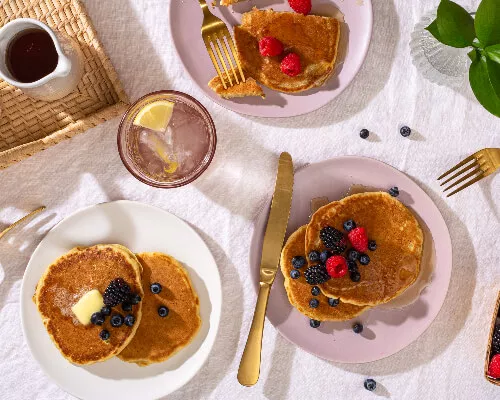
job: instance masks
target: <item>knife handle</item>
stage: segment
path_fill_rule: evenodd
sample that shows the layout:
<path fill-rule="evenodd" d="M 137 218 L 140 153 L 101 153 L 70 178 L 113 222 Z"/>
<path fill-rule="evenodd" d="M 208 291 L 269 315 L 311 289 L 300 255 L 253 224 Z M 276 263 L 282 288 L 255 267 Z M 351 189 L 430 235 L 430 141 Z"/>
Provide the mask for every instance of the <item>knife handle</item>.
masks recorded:
<path fill-rule="evenodd" d="M 256 384 L 259 378 L 260 371 L 262 342 L 264 323 L 271 286 L 266 283 L 260 283 L 260 287 L 251 327 L 243 354 L 241 359 L 237 377 L 240 384 L 244 386 L 252 386 Z"/>

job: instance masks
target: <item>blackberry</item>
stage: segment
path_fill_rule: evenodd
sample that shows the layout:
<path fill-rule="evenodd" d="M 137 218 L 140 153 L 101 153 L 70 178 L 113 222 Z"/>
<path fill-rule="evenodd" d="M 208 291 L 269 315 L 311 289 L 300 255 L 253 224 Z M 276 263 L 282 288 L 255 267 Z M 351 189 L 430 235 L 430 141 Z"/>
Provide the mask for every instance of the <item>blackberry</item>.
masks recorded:
<path fill-rule="evenodd" d="M 311 293 L 314 297 L 315 296 L 321 295 L 319 294 L 321 293 L 319 287 L 315 286 L 311 288 Z"/>
<path fill-rule="evenodd" d="M 308 256 L 310 261 L 312 262 L 316 262 L 320 260 L 320 253 L 317 251 L 311 251 Z"/>
<path fill-rule="evenodd" d="M 349 250 L 347 255 L 347 259 L 353 261 L 357 261 L 359 258 L 360 254 L 357 250 L 353 249 Z"/>
<path fill-rule="evenodd" d="M 313 328 L 318 328 L 320 326 L 321 322 L 317 320 L 311 319 L 310 320 L 310 326 Z"/>
<path fill-rule="evenodd" d="M 117 278 L 110 282 L 108 286 L 105 290 L 103 296 L 103 300 L 105 305 L 110 307 L 114 307 L 121 303 L 125 301 L 129 298 L 131 291 L 130 286 L 121 278 Z"/>
<path fill-rule="evenodd" d="M 296 256 L 292 258 L 292 264 L 293 268 L 299 269 L 306 265 L 307 262 L 305 258 L 301 256 Z"/>
<path fill-rule="evenodd" d="M 311 308 L 315 308 L 319 307 L 319 301 L 315 298 L 314 298 L 310 300 L 309 305 Z"/>
<path fill-rule="evenodd" d="M 354 272 L 350 272 L 350 279 L 354 282 L 359 282 L 361 277 L 360 273 L 357 271 L 352 271 Z"/>
<path fill-rule="evenodd" d="M 348 267 L 348 271 L 351 272 L 358 272 L 358 267 L 355 261 L 349 260 L 347 262 Z"/>
<path fill-rule="evenodd" d="M 359 334 L 363 331 L 363 325 L 360 323 L 355 323 L 352 327 L 352 328 L 354 332 L 354 333 Z"/>
<path fill-rule="evenodd" d="M 500 325 L 497 325 L 495 328 L 492 340 L 492 350 L 493 354 L 500 354 Z"/>
<path fill-rule="evenodd" d="M 377 249 L 377 245 L 375 240 L 370 240 L 368 243 L 368 249 L 371 251 L 375 251 Z"/>
<path fill-rule="evenodd" d="M 339 254 L 343 253 L 346 249 L 347 245 L 344 235 L 341 231 L 329 226 L 327 226 L 320 231 L 320 238 L 324 245 L 335 254 Z"/>
<path fill-rule="evenodd" d="M 355 228 L 356 228 L 356 222 L 355 224 L 354 220 L 348 220 L 344 222 L 343 225 L 344 230 L 348 232 Z"/>
<path fill-rule="evenodd" d="M 400 130 L 400 134 L 404 137 L 409 137 L 412 131 L 410 127 L 406 126 L 402 126 Z"/>
<path fill-rule="evenodd" d="M 359 259 L 360 263 L 360 264 L 364 265 L 368 265 L 370 262 L 370 257 L 368 255 L 364 254 L 362 254 Z"/>
<path fill-rule="evenodd" d="M 332 307 L 337 307 L 339 305 L 340 301 L 340 299 L 328 298 L 328 304 Z"/>
<path fill-rule="evenodd" d="M 290 275 L 292 279 L 296 279 L 300 278 L 300 272 L 298 270 L 294 269 L 290 271 Z"/>
<path fill-rule="evenodd" d="M 399 195 L 399 191 L 398 187 L 393 187 L 389 189 L 388 193 L 393 197 L 398 197 Z"/>
<path fill-rule="evenodd" d="M 99 334 L 100 338 L 105 341 L 109 339 L 110 338 L 110 334 L 108 330 L 102 330 Z"/>
<path fill-rule="evenodd" d="M 330 278 L 325 266 L 317 265 L 310 267 L 303 273 L 307 282 L 311 285 L 315 285 L 323 283 L 329 280 Z"/>
<path fill-rule="evenodd" d="M 360 132 L 360 137 L 363 139 L 367 139 L 369 136 L 369 131 L 366 129 L 362 129 Z"/>
<path fill-rule="evenodd" d="M 364 382 L 364 387 L 369 391 L 373 391 L 375 390 L 377 385 L 376 386 L 376 381 L 372 379 L 366 379 Z"/>
<path fill-rule="evenodd" d="M 159 294 L 161 292 L 162 288 L 161 284 L 159 283 L 153 283 L 152 285 L 151 283 L 150 289 L 153 294 Z"/>
<path fill-rule="evenodd" d="M 320 262 L 323 264 L 327 263 L 326 262 L 331 256 L 332 255 L 330 251 L 326 250 L 322 252 L 321 251 L 320 258 Z"/>

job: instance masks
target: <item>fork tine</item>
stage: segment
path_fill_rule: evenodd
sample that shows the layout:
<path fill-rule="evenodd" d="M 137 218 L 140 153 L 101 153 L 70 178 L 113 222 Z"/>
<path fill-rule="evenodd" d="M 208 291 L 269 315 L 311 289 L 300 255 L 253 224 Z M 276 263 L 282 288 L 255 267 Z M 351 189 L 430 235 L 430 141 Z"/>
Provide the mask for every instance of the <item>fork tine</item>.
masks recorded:
<path fill-rule="evenodd" d="M 225 36 L 230 47 L 232 53 L 237 65 L 243 82 L 245 82 L 246 81 L 237 52 L 235 48 L 233 40 L 231 36 L 227 30 L 224 32 L 224 36 Z"/>
<path fill-rule="evenodd" d="M 465 165 L 469 162 L 475 159 L 475 155 L 471 155 L 461 162 L 454 167 L 449 170 L 443 174 L 437 179 L 440 180 L 449 174 L 453 172 L 459 168 Z"/>
<path fill-rule="evenodd" d="M 477 182 L 483 178 L 484 177 L 484 173 L 482 173 L 475 178 L 469 181 L 465 184 L 447 195 L 447 197 L 450 197 L 460 191 Z"/>
<path fill-rule="evenodd" d="M 439 185 L 443 186 L 454 179 L 463 174 L 469 170 L 473 168 L 478 166 L 478 164 L 476 160 L 473 161 L 475 162 L 473 162 L 461 169 L 450 177 L 449 177 Z"/>
<path fill-rule="evenodd" d="M 222 65 L 227 76 L 227 78 L 231 87 L 233 86 L 233 83 L 228 71 L 224 58 L 221 52 L 220 45 L 219 41 L 216 35 L 214 33 L 214 37 L 213 44 L 214 42 L 214 47 L 218 55 L 220 61 Z"/>
<path fill-rule="evenodd" d="M 226 83 L 217 61 L 214 55 L 209 37 L 205 38 L 204 39 L 204 40 L 208 53 L 217 72 L 220 79 L 221 79 L 224 89 L 228 89 Z"/>
<path fill-rule="evenodd" d="M 224 34 L 220 32 L 219 40 L 220 40 L 223 50 L 228 61 L 230 65 L 231 69 L 236 81 L 236 84 L 239 84 L 239 79 L 232 61 L 232 59 L 228 51 L 226 43 Z"/>
<path fill-rule="evenodd" d="M 445 192 L 459 184 L 472 177 L 479 173 L 482 175 L 484 174 L 484 170 L 483 172 L 480 167 L 477 167 L 477 168 L 461 178 L 453 183 L 451 185 L 444 189 L 444 193 Z"/>

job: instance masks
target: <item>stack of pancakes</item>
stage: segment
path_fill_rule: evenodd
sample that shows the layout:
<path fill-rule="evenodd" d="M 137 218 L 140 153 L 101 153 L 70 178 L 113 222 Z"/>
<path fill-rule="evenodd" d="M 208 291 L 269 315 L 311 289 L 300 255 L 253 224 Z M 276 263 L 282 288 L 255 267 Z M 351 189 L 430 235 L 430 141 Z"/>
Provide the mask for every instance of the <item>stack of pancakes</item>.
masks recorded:
<path fill-rule="evenodd" d="M 290 303 L 302 313 L 312 319 L 320 321 L 331 321 L 348 320 L 360 314 L 371 307 L 386 303 L 397 297 L 415 282 L 420 273 L 423 245 L 423 232 L 416 218 L 400 201 L 383 192 L 371 192 L 352 195 L 326 205 L 314 213 L 309 224 L 301 227 L 289 237 L 281 256 L 281 269 L 285 279 L 285 287 Z M 296 256 L 302 256 L 307 259 L 307 255 L 312 251 L 320 251 L 327 250 L 320 238 L 320 231 L 327 225 L 343 232 L 343 222 L 353 219 L 358 226 L 365 228 L 370 239 L 376 241 L 378 249 L 369 252 L 370 261 L 369 265 L 358 265 L 361 278 L 357 283 L 351 280 L 349 274 L 339 278 L 332 278 L 323 283 L 317 285 L 321 292 L 320 296 L 313 296 L 311 290 L 313 286 L 308 284 L 304 277 L 304 271 L 310 266 L 316 264 L 311 262 L 300 269 L 300 278 L 292 279 L 290 274 L 293 269 L 292 258 Z M 319 301 L 319 307 L 315 308 L 310 307 L 309 302 L 314 297 Z M 328 298 L 340 300 L 337 306 L 330 306 Z"/>
<path fill-rule="evenodd" d="M 190 343 L 199 330 L 201 323 L 199 312 L 199 299 L 191 284 L 188 274 L 179 262 L 172 257 L 161 253 L 144 253 L 136 255 L 122 245 L 97 245 L 85 248 L 76 248 L 59 258 L 48 267 L 38 284 L 33 299 L 38 309 L 50 337 L 63 356 L 72 363 L 82 365 L 103 361 L 118 355 L 122 360 L 142 366 L 165 360 Z M 124 313 L 119 305 L 112 309 L 112 313 L 131 314 L 136 318 L 133 326 L 112 327 L 108 316 L 103 325 L 82 325 L 73 313 L 71 309 L 85 293 L 96 289 L 103 295 L 110 282 L 121 277 L 130 287 L 132 293 L 139 295 L 143 299 L 128 312 Z M 154 295 L 150 289 L 151 283 L 161 283 L 162 289 L 160 293 Z M 168 306 L 169 312 L 166 317 L 160 317 L 157 310 L 161 306 Z M 104 329 L 110 332 L 109 340 L 102 340 L 99 334 Z"/>

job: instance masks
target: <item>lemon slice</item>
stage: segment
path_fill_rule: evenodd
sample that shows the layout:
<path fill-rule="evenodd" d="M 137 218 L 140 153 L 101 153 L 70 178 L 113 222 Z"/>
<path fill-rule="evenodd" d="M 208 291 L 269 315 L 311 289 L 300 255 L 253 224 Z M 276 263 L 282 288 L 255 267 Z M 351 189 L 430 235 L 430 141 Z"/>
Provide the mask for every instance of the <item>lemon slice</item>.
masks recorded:
<path fill-rule="evenodd" d="M 151 129 L 157 131 L 165 131 L 171 119 L 175 103 L 168 101 L 161 100 L 149 104 L 139 111 L 137 115 L 134 120 L 134 125 L 140 126 L 144 128 Z"/>

